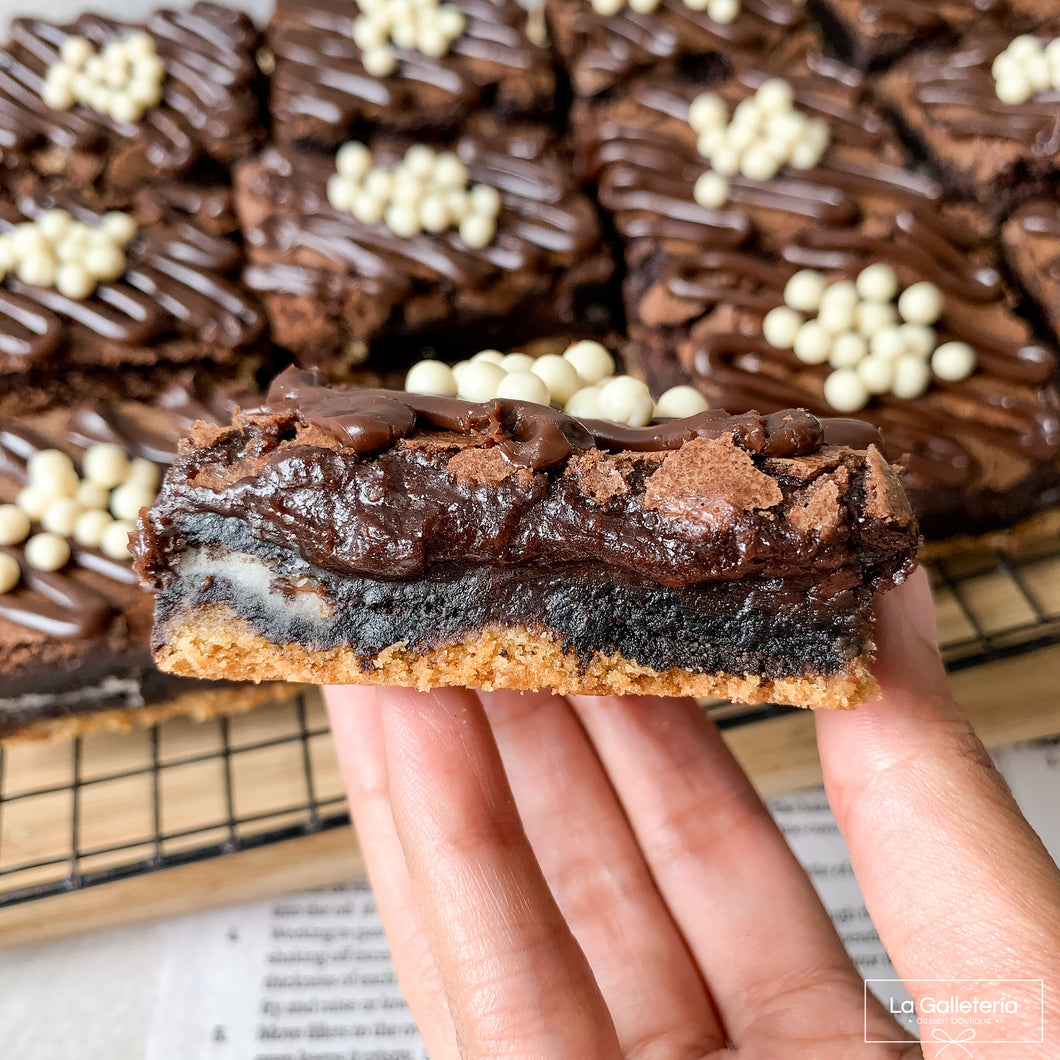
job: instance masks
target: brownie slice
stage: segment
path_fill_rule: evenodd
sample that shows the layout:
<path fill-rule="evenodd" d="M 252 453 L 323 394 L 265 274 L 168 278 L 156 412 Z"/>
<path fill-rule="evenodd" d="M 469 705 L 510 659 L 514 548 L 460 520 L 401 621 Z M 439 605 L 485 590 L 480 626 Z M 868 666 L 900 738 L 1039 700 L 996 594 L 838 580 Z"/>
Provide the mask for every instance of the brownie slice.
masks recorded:
<path fill-rule="evenodd" d="M 501 126 L 483 120 L 449 146 L 469 169 L 472 184 L 488 185 L 499 191 L 500 207 L 495 237 L 483 248 L 469 247 L 455 229 L 403 237 L 382 222 L 367 223 L 329 204 L 326 185 L 336 170 L 336 158 L 275 148 L 236 169 L 237 207 L 243 226 L 249 263 L 244 275 L 247 286 L 265 301 L 276 341 L 300 360 L 340 375 L 372 352 L 410 359 L 418 343 L 457 353 L 572 328 L 602 331 L 610 325 L 614 264 L 592 202 L 583 195 L 549 128 L 537 125 Z M 391 165 L 402 159 L 409 141 L 380 136 L 369 141 L 376 165 Z"/>
<path fill-rule="evenodd" d="M 1048 178 L 1060 169 L 1060 127 L 1056 118 L 1060 109 L 1060 90 L 1049 88 L 1016 105 L 999 100 L 991 66 L 1012 40 L 1013 34 L 983 26 L 972 31 L 956 47 L 919 52 L 897 65 L 879 82 L 878 93 L 919 144 L 945 182 L 962 196 L 973 199 L 1000 215 L 1016 201 L 1042 189 Z M 1041 44 L 1060 35 L 1060 22 L 1051 33 L 1042 30 Z"/>
<path fill-rule="evenodd" d="M 1014 277 L 1032 299 L 1048 324 L 1060 338 L 1060 202 L 1054 199 L 1040 199 L 1024 204 L 1007 219 L 1002 228 L 1002 241 L 1007 263 Z"/>
<path fill-rule="evenodd" d="M 157 671 L 148 649 L 152 598 L 140 588 L 129 557 L 120 556 L 112 539 L 104 552 L 98 544 L 79 544 L 68 526 L 60 527 L 46 511 L 31 523 L 30 537 L 54 526 L 70 548 L 70 561 L 57 570 L 36 570 L 26 559 L 33 547 L 11 530 L 12 520 L 21 518 L 8 506 L 33 503 L 21 492 L 31 480 L 26 464 L 45 449 L 67 453 L 82 475 L 86 450 L 101 443 L 116 445 L 127 458 L 156 465 L 158 476 L 175 455 L 178 439 L 193 421 L 227 416 L 232 402 L 204 396 L 189 379 L 166 390 L 155 407 L 136 403 L 91 402 L 39 416 L 0 418 L 0 550 L 8 574 L 12 557 L 20 568 L 18 585 L 0 592 L 0 740 L 80 734 L 102 728 L 125 728 L 180 713 L 203 717 L 225 710 L 240 710 L 281 694 L 275 686 L 259 688 L 228 682 L 222 687 Z M 115 490 L 109 492 L 110 504 L 117 504 Z"/>
<path fill-rule="evenodd" d="M 303 141 L 334 148 L 352 137 L 362 137 L 370 124 L 406 131 L 456 129 L 469 115 L 487 110 L 506 117 L 543 115 L 551 111 L 556 90 L 552 56 L 541 40 L 530 39 L 527 11 L 515 0 L 447 0 L 464 18 L 464 31 L 452 42 L 447 53 L 434 58 L 418 50 L 395 48 L 397 67 L 389 76 L 374 75 L 366 70 L 362 51 L 353 38 L 354 21 L 363 13 L 354 0 L 279 0 L 267 30 L 267 41 L 275 57 L 275 71 L 270 82 L 270 107 L 275 135 L 282 144 Z"/>
<path fill-rule="evenodd" d="M 243 257 L 237 241 L 219 231 L 232 225 L 227 193 L 157 184 L 133 196 L 130 216 L 136 223 L 136 234 L 125 249 L 126 265 L 119 279 L 102 283 L 83 298 L 63 293 L 53 284 L 34 286 L 11 271 L 0 286 L 0 411 L 26 410 L 70 397 L 72 387 L 109 378 L 116 393 L 148 393 L 147 379 L 165 380 L 165 373 L 153 369 L 194 362 L 235 371 L 248 356 L 257 353 L 265 320 L 259 304 L 237 281 Z M 54 194 L 40 181 L 31 181 L 0 202 L 0 234 L 6 234 L 49 210 L 64 209 L 78 222 L 99 227 L 103 215 L 69 194 Z M 136 370 L 125 377 L 115 370 Z"/>
<path fill-rule="evenodd" d="M 1043 0 L 933 0 L 927 3 L 916 0 L 812 0 L 816 13 L 822 22 L 831 44 L 845 60 L 862 69 L 876 68 L 892 61 L 927 40 L 952 39 L 965 30 L 978 29 L 1004 21 L 1010 21 L 1029 9 L 1043 4 Z"/>
<path fill-rule="evenodd" d="M 788 349 L 776 349 L 762 335 L 765 315 L 784 303 L 784 287 L 797 268 L 791 259 L 820 268 L 830 280 L 852 280 L 870 263 L 890 264 L 903 287 L 925 281 L 936 284 L 943 296 L 943 313 L 935 327 L 938 343 L 966 342 L 978 358 L 973 374 L 957 382 L 934 378 L 922 396 L 901 399 L 888 392 L 872 397 L 858 415 L 882 430 L 887 458 L 907 464 L 906 487 L 925 536 L 934 539 L 976 535 L 1008 525 L 1060 501 L 1060 406 L 1055 353 L 1037 342 L 1027 323 L 1012 311 L 1013 298 L 996 267 L 993 226 L 970 206 L 942 212 L 930 201 L 920 207 L 897 212 L 889 227 L 821 230 L 804 234 L 798 247 L 776 259 L 745 248 L 737 253 L 688 255 L 664 281 L 678 300 L 707 310 L 673 328 L 638 329 L 629 359 L 648 367 L 665 364 L 666 378 L 652 380 L 657 387 L 678 382 L 668 351 L 677 344 L 680 363 L 715 405 L 766 411 L 797 404 L 821 415 L 832 411 L 823 394 L 831 366 L 803 363 Z"/>
<path fill-rule="evenodd" d="M 154 645 L 160 667 L 182 674 L 404 685 L 534 688 L 586 693 L 718 694 L 748 701 L 849 708 L 876 690 L 870 673 L 872 600 L 911 569 L 919 535 L 894 469 L 879 455 L 877 433 L 856 421 L 821 421 L 799 410 L 768 417 L 710 412 L 641 429 L 575 419 L 544 405 L 502 400 L 481 404 L 395 392 L 328 389 L 319 375 L 290 370 L 276 380 L 263 408 L 235 415 L 231 427 L 198 426 L 135 536 L 136 569 L 157 594 Z"/>
<path fill-rule="evenodd" d="M 726 57 L 738 52 L 766 56 L 780 48 L 793 32 L 807 23 L 804 0 L 743 0 L 731 22 L 714 21 L 706 10 L 695 11 L 682 0 L 663 0 L 652 13 L 638 12 L 626 4 L 614 15 L 599 14 L 588 0 L 545 0 L 545 9 L 576 94 L 587 98 L 620 84 L 648 68 L 671 69 L 682 64 L 696 69 L 698 60 Z"/>
<path fill-rule="evenodd" d="M 60 176 L 78 192 L 93 184 L 109 195 L 108 206 L 122 205 L 123 195 L 150 181 L 214 170 L 250 153 L 264 137 L 259 115 L 260 76 L 255 57 L 261 37 L 247 15 L 219 4 L 198 1 L 188 10 L 159 10 L 142 23 L 130 23 L 86 13 L 70 24 L 58 25 L 26 17 L 13 20 L 7 45 L 0 53 L 0 158 L 6 166 L 30 164 L 39 175 Z M 48 70 L 58 62 L 65 41 L 72 37 L 86 37 L 98 52 L 111 42 L 141 31 L 148 33 L 164 66 L 161 102 L 134 121 L 119 121 L 80 102 L 65 110 L 56 110 L 41 100 Z"/>

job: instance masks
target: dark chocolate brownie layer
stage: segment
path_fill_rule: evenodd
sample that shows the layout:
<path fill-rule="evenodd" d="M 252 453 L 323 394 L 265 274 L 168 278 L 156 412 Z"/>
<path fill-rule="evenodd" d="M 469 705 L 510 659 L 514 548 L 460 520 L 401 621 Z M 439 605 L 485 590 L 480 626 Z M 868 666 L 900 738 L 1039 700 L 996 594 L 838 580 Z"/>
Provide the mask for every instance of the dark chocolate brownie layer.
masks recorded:
<path fill-rule="evenodd" d="M 1060 340 L 1060 201 L 1053 199 L 1040 199 L 1025 204 L 1008 217 L 1002 229 L 1002 240 L 1007 263 L 1016 280 L 1033 300 L 1049 326 Z"/>
<path fill-rule="evenodd" d="M 484 248 L 470 248 L 455 230 L 402 238 L 382 223 L 367 224 L 329 204 L 325 186 L 335 170 L 335 158 L 273 149 L 237 170 L 237 203 L 247 242 L 246 284 L 266 302 L 276 340 L 304 363 L 339 369 L 361 361 L 372 346 L 403 341 L 406 361 L 416 342 L 444 343 L 462 351 L 578 327 L 602 331 L 609 325 L 613 260 L 603 240 L 594 206 L 579 190 L 568 163 L 557 148 L 555 134 L 543 125 L 498 126 L 483 120 L 451 146 L 468 168 L 472 182 L 497 188 L 501 204 L 496 236 Z M 382 164 L 400 161 L 407 143 L 379 137 L 370 141 L 374 159 Z"/>
<path fill-rule="evenodd" d="M 470 115 L 487 110 L 506 117 L 548 114 L 552 110 L 555 88 L 554 64 L 547 48 L 528 38 L 526 10 L 515 0 L 446 0 L 465 17 L 465 31 L 452 42 L 449 53 L 436 58 L 412 49 L 396 49 L 398 68 L 389 76 L 374 76 L 366 71 L 361 50 L 351 36 L 353 25 L 360 12 L 354 0 L 279 0 L 266 33 L 276 61 L 270 85 L 270 109 L 277 139 L 282 143 L 305 141 L 333 148 L 348 139 L 362 137 L 370 126 L 380 125 L 402 130 L 456 130 Z"/>

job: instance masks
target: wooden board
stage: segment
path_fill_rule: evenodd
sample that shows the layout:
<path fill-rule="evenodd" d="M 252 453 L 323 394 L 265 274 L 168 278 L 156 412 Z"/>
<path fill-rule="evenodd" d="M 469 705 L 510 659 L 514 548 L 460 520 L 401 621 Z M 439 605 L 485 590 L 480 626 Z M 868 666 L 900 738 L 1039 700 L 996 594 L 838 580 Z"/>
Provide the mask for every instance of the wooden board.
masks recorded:
<path fill-rule="evenodd" d="M 119 873 L 126 877 L 0 908 L 0 946 L 332 884 L 364 872 L 354 838 L 347 826 L 303 835 L 307 822 L 339 820 L 346 811 L 341 779 L 320 697 L 313 691 L 301 702 L 272 704 L 249 713 L 199 724 L 174 719 L 152 731 L 91 735 L 78 742 L 18 745 L 4 753 L 0 807 L 0 894 L 38 886 L 56 888 L 72 874 Z M 950 659 L 964 659 L 985 634 L 996 647 L 1060 623 L 1060 559 L 1054 542 L 1039 558 L 1025 556 L 1017 570 L 997 567 L 996 557 L 961 557 L 935 572 L 941 638 Z M 952 686 L 988 747 L 1060 733 L 1060 705 L 1056 692 L 1060 645 L 954 672 Z M 821 782 L 811 714 L 796 713 L 727 730 L 726 739 L 764 796 Z M 196 856 L 204 849 L 254 845 L 284 829 L 297 837 L 157 871 L 141 871 L 154 860 Z"/>

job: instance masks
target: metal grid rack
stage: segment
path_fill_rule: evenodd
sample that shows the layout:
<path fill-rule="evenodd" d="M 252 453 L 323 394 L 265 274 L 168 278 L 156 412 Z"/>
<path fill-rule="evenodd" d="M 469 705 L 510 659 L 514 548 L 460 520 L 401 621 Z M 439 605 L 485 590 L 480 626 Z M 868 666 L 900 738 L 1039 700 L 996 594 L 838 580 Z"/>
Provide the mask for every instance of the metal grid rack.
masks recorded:
<path fill-rule="evenodd" d="M 0 750 L 0 908 L 344 826 L 349 823 L 340 775 L 320 698 L 309 692 L 286 701 L 198 724 L 180 718 L 126 734 L 96 734 L 60 743 L 18 744 Z M 1060 540 L 1053 539 L 1016 553 L 994 551 L 957 556 L 929 564 L 938 606 L 943 654 L 950 669 L 965 669 L 1060 642 Z M 722 727 L 746 725 L 786 712 L 786 708 L 720 704 L 709 708 Z"/>

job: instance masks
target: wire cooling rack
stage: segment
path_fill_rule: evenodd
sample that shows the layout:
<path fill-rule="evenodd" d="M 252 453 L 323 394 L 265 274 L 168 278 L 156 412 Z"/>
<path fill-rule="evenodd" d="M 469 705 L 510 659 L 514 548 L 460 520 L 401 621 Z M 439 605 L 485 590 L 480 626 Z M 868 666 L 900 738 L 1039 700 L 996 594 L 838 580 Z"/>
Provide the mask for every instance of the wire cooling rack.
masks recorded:
<path fill-rule="evenodd" d="M 178 718 L 151 728 L 123 734 L 94 734 L 63 743 L 15 744 L 0 752 L 0 908 L 348 825 L 346 802 L 322 704 L 313 691 L 250 711 L 197 724 Z M 944 659 L 952 670 L 968 668 L 1060 643 L 1060 540 L 1052 539 L 1015 554 L 993 551 L 940 560 L 929 565 L 935 589 Z M 747 725 L 785 712 L 785 708 L 715 704 L 709 708 L 722 727 Z"/>

